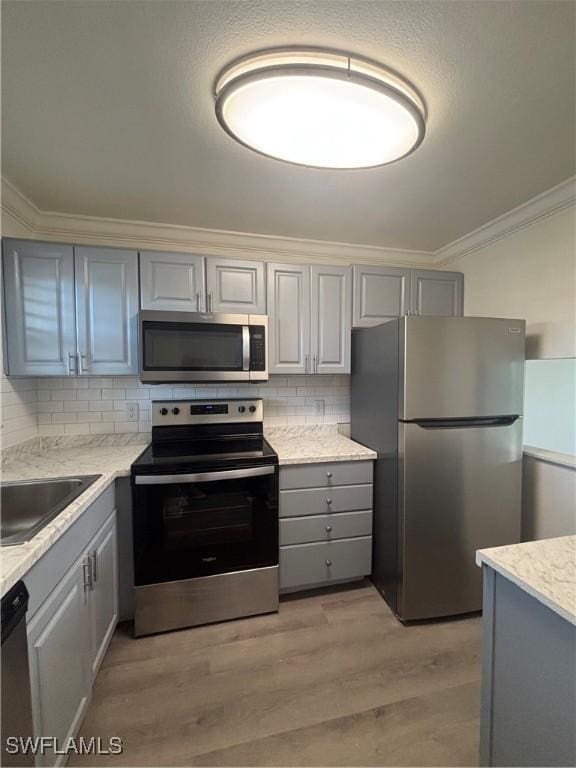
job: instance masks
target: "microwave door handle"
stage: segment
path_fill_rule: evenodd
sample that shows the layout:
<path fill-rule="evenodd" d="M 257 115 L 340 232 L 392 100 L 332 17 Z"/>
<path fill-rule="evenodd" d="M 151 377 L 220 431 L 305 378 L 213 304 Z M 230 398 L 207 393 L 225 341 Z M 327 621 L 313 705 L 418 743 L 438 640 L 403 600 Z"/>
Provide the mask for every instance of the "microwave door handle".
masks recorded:
<path fill-rule="evenodd" d="M 242 355 L 243 361 L 243 371 L 250 371 L 250 331 L 249 326 L 244 325 L 242 328 L 242 343 L 243 351 Z"/>
<path fill-rule="evenodd" d="M 136 475 L 134 481 L 136 485 L 152 485 L 175 484 L 202 482 L 208 482 L 264 476 L 274 474 L 275 470 L 274 466 L 252 468 L 187 474 L 161 475 Z"/>

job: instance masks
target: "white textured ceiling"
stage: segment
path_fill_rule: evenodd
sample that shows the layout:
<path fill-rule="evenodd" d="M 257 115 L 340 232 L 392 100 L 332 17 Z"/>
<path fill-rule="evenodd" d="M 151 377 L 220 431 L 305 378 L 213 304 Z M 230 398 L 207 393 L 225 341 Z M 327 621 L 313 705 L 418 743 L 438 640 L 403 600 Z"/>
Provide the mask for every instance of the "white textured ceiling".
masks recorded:
<path fill-rule="evenodd" d="M 575 3 L 552 0 L 468 1 L 215 0 L 3 1 L 2 8 L 3 173 L 43 210 L 426 250 L 436 249 L 574 174 L 575 159 Z M 425 97 L 429 114 L 426 140 L 417 152 L 392 166 L 362 171 L 324 171 L 290 166 L 256 155 L 232 141 L 217 125 L 211 90 L 218 70 L 236 57 L 261 48 L 291 44 L 337 47 L 375 59 L 409 77 Z"/>

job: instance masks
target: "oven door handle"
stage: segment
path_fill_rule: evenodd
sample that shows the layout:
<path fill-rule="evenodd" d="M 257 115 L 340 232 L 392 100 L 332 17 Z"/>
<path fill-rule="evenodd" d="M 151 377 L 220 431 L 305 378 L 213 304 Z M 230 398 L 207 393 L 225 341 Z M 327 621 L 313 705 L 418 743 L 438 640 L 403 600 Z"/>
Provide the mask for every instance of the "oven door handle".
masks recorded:
<path fill-rule="evenodd" d="M 175 484 L 201 482 L 213 482 L 221 480 L 228 480 L 264 476 L 274 474 L 276 468 L 272 466 L 262 467 L 199 473 L 185 474 L 161 475 L 136 475 L 134 481 L 136 485 L 152 485 Z"/>

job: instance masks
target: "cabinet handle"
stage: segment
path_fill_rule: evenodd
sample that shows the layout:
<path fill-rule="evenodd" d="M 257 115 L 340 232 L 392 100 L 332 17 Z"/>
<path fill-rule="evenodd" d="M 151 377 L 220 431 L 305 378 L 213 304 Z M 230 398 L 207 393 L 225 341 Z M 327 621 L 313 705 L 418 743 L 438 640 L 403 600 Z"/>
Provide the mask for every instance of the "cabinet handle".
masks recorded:
<path fill-rule="evenodd" d="M 327 471 L 326 473 L 326 477 L 329 479 L 332 478 L 333 474 L 331 471 Z"/>
<path fill-rule="evenodd" d="M 326 503 L 329 505 L 333 504 L 332 503 L 332 499 L 328 497 L 326 499 Z"/>
<path fill-rule="evenodd" d="M 70 352 L 68 354 L 68 374 L 70 375 L 78 373 L 78 366 L 77 357 L 76 353 Z M 74 370 L 72 370 L 72 361 L 74 361 Z"/>
<path fill-rule="evenodd" d="M 92 577 L 92 582 L 94 583 L 98 581 L 98 554 L 97 550 L 94 550 L 90 553 L 89 558 L 91 563 Z"/>
<path fill-rule="evenodd" d="M 78 375 L 85 375 L 88 371 L 87 358 L 87 354 L 80 353 L 78 356 L 79 363 L 78 368 Z"/>
<path fill-rule="evenodd" d="M 85 593 L 89 590 L 93 590 L 93 579 L 91 562 L 90 557 L 87 557 L 82 566 L 83 570 L 83 584 Z"/>
<path fill-rule="evenodd" d="M 305 355 L 305 365 L 304 365 L 306 375 L 309 371 L 309 355 Z"/>
<path fill-rule="evenodd" d="M 328 567 L 332 566 L 332 561 L 328 559 L 325 561 L 325 565 Z"/>
<path fill-rule="evenodd" d="M 208 295 L 209 304 L 209 308 L 208 310 L 209 312 L 213 312 L 213 295 L 211 291 Z"/>
<path fill-rule="evenodd" d="M 332 526 L 328 525 L 326 525 L 325 529 L 327 533 L 330 533 L 332 530 Z"/>
<path fill-rule="evenodd" d="M 313 357 L 313 371 L 312 371 L 315 375 L 317 372 L 317 357 L 315 354 Z"/>
<path fill-rule="evenodd" d="M 196 292 L 196 305 L 197 303 L 196 311 L 201 313 L 202 309 L 200 302 L 200 293 L 198 292 Z"/>

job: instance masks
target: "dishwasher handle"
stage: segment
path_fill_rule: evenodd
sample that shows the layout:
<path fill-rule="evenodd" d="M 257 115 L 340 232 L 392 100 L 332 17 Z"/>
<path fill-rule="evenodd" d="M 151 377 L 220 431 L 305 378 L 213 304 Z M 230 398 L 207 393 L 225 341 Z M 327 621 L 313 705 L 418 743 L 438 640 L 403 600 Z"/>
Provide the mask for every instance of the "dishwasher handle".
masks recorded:
<path fill-rule="evenodd" d="M 28 607 L 29 593 L 23 581 L 19 581 L 1 598 L 1 643 L 4 644 L 12 632 L 25 615 Z"/>

